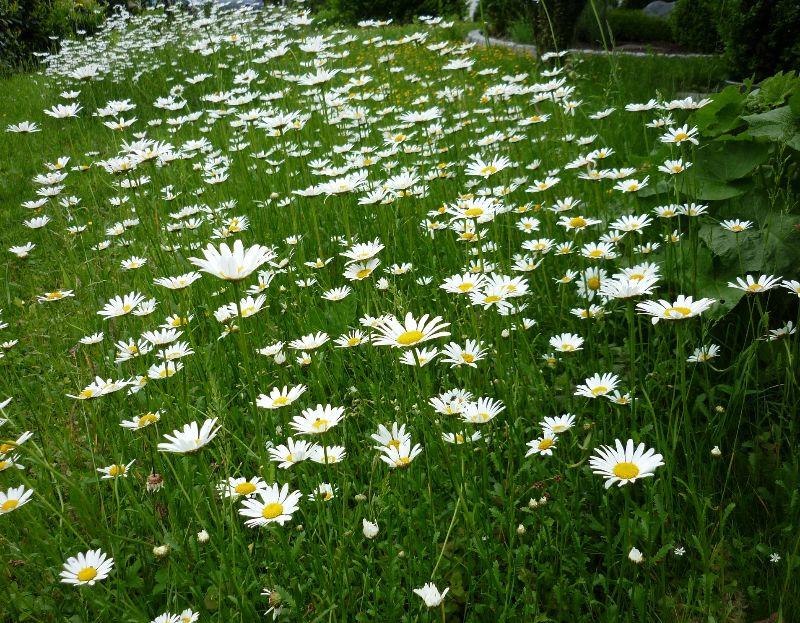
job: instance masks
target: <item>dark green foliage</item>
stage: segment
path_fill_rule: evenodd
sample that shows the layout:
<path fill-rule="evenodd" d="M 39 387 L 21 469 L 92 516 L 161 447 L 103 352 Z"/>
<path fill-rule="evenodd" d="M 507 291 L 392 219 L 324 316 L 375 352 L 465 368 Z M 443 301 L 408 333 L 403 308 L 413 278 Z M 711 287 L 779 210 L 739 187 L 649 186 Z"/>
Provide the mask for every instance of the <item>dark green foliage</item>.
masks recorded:
<path fill-rule="evenodd" d="M 577 35 L 579 40 L 595 44 L 601 44 L 603 40 L 597 18 L 605 28 L 606 42 L 637 42 L 641 43 L 656 42 L 674 42 L 674 35 L 671 23 L 667 20 L 648 16 L 639 10 L 625 9 L 612 9 L 603 13 L 599 4 L 597 16 L 590 6 L 585 9 L 579 21 Z"/>
<path fill-rule="evenodd" d="M 722 51 L 722 43 L 718 28 L 724 5 L 720 0 L 679 0 L 672 14 L 671 18 L 674 26 L 676 42 L 689 51 L 707 53 L 713 53 Z"/>
<path fill-rule="evenodd" d="M 322 16 L 332 20 L 350 24 L 354 24 L 360 20 L 371 19 L 385 20 L 390 18 L 399 23 L 409 22 L 421 15 L 441 16 L 449 18 L 461 18 L 465 12 L 465 4 L 460 0 L 404 0 L 400 3 L 396 0 L 322 0 L 316 3 L 316 10 Z"/>
<path fill-rule="evenodd" d="M 522 21 L 530 24 L 537 45 L 543 49 L 561 49 L 568 46 L 574 42 L 578 20 L 588 0 L 542 0 L 538 2 L 527 0 L 483 0 L 483 12 L 491 35 L 508 35 L 512 25 Z M 480 12 L 475 17 L 480 20 Z M 514 29 L 520 29 L 517 24 Z"/>
<path fill-rule="evenodd" d="M 800 3 L 795 0 L 727 0 L 719 28 L 724 46 L 724 53 L 732 71 L 738 76 L 759 79 L 781 70 L 797 69 L 800 65 Z"/>
<path fill-rule="evenodd" d="M 0 0 L 0 71 L 7 71 L 21 66 L 30 61 L 34 52 L 53 50 L 58 43 L 53 39 L 74 34 L 78 31 L 94 32 L 102 20 L 104 9 L 94 0 L 84 0 L 80 2 L 73 2 L 69 0 Z"/>

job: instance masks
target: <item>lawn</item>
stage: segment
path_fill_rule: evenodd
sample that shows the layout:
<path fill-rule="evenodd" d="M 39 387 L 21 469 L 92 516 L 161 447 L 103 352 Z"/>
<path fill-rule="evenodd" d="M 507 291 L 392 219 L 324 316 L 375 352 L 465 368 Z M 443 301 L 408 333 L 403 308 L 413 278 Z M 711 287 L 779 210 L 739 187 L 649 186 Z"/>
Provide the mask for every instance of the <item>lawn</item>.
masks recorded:
<path fill-rule="evenodd" d="M 38 72 L 3 78 L 0 91 L 0 233 L 3 255 L 0 381 L 0 620 L 143 622 L 288 620 L 293 621 L 719 621 L 796 620 L 800 506 L 797 416 L 798 298 L 796 152 L 758 139 L 726 139 L 739 90 L 723 91 L 725 75 L 716 59 L 554 55 L 543 59 L 463 44 L 468 25 L 439 22 L 337 29 L 286 8 L 119 16 L 92 38 L 67 43 Z"/>

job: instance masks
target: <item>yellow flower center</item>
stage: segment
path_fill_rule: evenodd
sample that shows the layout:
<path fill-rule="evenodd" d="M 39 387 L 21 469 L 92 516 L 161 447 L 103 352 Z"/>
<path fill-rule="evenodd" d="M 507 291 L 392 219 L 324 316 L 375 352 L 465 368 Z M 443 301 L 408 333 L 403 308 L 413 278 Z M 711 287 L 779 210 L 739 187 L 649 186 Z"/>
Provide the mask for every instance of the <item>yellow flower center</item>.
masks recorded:
<path fill-rule="evenodd" d="M 326 429 L 329 423 L 328 419 L 318 418 L 313 422 L 312 426 L 315 430 Z"/>
<path fill-rule="evenodd" d="M 599 289 L 600 285 L 600 278 L 598 277 L 592 277 L 587 280 L 587 287 L 592 290 L 595 290 Z"/>
<path fill-rule="evenodd" d="M 689 138 L 688 134 L 684 132 L 680 132 L 675 135 L 674 140 L 676 142 L 680 142 L 685 140 Z"/>
<path fill-rule="evenodd" d="M 392 447 L 399 448 L 401 444 L 400 440 L 395 439 L 391 439 L 386 445 L 388 447 Z"/>
<path fill-rule="evenodd" d="M 577 228 L 586 227 L 587 222 L 584 218 L 580 217 L 574 217 L 569 220 L 570 227 Z"/>
<path fill-rule="evenodd" d="M 498 295 L 490 295 L 486 297 L 485 296 L 484 302 L 487 303 L 495 303 L 501 300 L 501 297 Z"/>
<path fill-rule="evenodd" d="M 373 272 L 372 269 L 364 268 L 366 269 L 359 270 L 356 274 L 356 278 L 361 280 L 366 278 Z"/>
<path fill-rule="evenodd" d="M 97 572 L 95 568 L 90 566 L 82 569 L 78 572 L 76 576 L 79 581 L 84 582 L 88 582 L 92 580 L 97 576 Z"/>
<path fill-rule="evenodd" d="M 471 218 L 475 218 L 481 216 L 484 212 L 482 208 L 477 207 L 473 207 L 468 209 L 464 212 L 464 216 Z"/>
<path fill-rule="evenodd" d="M 349 338 L 347 342 L 348 346 L 355 346 L 360 344 L 361 342 L 361 338 L 355 337 L 351 337 L 353 338 Z"/>
<path fill-rule="evenodd" d="M 10 461 L 5 460 L 1 460 L 3 461 L 0 461 L 0 471 L 2 471 L 6 469 L 10 466 Z"/>
<path fill-rule="evenodd" d="M 497 172 L 497 168 L 491 165 L 490 165 L 483 167 L 481 170 L 481 175 L 489 175 L 493 174 Z"/>
<path fill-rule="evenodd" d="M 407 457 L 400 457 L 394 464 L 398 467 L 404 467 L 410 464 L 410 458 L 406 456 Z"/>
<path fill-rule="evenodd" d="M 464 362 L 469 363 L 473 363 L 475 360 L 475 355 L 468 353 L 462 353 L 461 357 Z"/>
<path fill-rule="evenodd" d="M 418 330 L 410 330 L 412 331 L 407 331 L 398 336 L 396 340 L 400 345 L 407 346 L 415 344 L 422 340 L 424 337 L 424 333 Z"/>
<path fill-rule="evenodd" d="M 283 514 L 283 504 L 276 502 L 272 502 L 265 505 L 262 511 L 262 517 L 266 519 L 273 519 Z"/>
<path fill-rule="evenodd" d="M 250 482 L 246 482 L 236 485 L 235 490 L 236 495 L 247 495 L 251 494 L 256 491 L 256 486 Z"/>
<path fill-rule="evenodd" d="M 762 285 L 758 283 L 755 283 L 748 286 L 747 289 L 750 292 L 758 292 L 764 289 L 763 285 Z"/>
<path fill-rule="evenodd" d="M 284 406 L 288 404 L 288 397 L 286 396 L 280 396 L 273 401 L 273 406 L 277 407 Z"/>
<path fill-rule="evenodd" d="M 156 414 L 152 413 L 148 413 L 141 416 L 138 421 L 137 426 L 141 428 L 151 424 L 157 422 L 159 418 Z"/>
<path fill-rule="evenodd" d="M 16 445 L 12 443 L 2 443 L 4 444 L 0 444 L 0 454 L 5 454 L 16 448 Z"/>
<path fill-rule="evenodd" d="M 468 292 L 473 289 L 474 285 L 472 282 L 466 282 L 459 285 L 457 289 L 464 293 Z"/>
<path fill-rule="evenodd" d="M 18 500 L 14 499 L 9 499 L 0 506 L 0 511 L 4 512 L 8 512 L 14 510 L 18 505 Z"/>
<path fill-rule="evenodd" d="M 122 306 L 122 310 L 125 314 L 126 313 L 130 312 L 132 308 L 130 305 L 127 304 Z"/>
<path fill-rule="evenodd" d="M 108 475 L 112 477 L 116 477 L 125 474 L 126 469 L 126 465 L 112 465 L 108 470 Z"/>
<path fill-rule="evenodd" d="M 94 390 L 92 389 L 84 389 L 78 394 L 79 398 L 91 398 L 94 394 Z"/>
<path fill-rule="evenodd" d="M 671 307 L 666 309 L 664 313 L 665 317 L 670 318 L 674 318 L 676 314 L 682 317 L 686 317 L 691 315 L 691 309 L 687 307 Z"/>
<path fill-rule="evenodd" d="M 588 253 L 588 256 L 592 258 L 598 258 L 603 256 L 604 252 L 600 249 L 594 249 Z"/>
<path fill-rule="evenodd" d="M 550 448 L 554 445 L 554 443 L 553 439 L 549 438 L 544 438 L 539 442 L 538 447 L 539 450 L 542 451 L 548 450 Z"/>
<path fill-rule="evenodd" d="M 613 473 L 619 478 L 623 480 L 629 480 L 634 478 L 639 475 L 640 471 L 636 464 L 629 462 L 620 462 L 614 466 Z"/>
<path fill-rule="evenodd" d="M 591 390 L 591 392 L 594 396 L 598 396 L 606 394 L 608 392 L 608 388 L 605 386 L 597 386 Z"/>

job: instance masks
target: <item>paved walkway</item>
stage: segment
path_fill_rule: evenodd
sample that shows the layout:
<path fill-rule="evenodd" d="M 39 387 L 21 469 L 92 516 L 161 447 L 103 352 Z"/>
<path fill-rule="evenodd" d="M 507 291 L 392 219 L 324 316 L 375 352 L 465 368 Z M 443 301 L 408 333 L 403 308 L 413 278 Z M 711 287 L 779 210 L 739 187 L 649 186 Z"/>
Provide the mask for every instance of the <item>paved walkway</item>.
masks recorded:
<path fill-rule="evenodd" d="M 616 48 L 609 52 L 602 50 L 586 48 L 568 48 L 566 51 L 573 53 L 592 55 L 597 55 L 616 54 L 628 56 L 645 57 L 653 54 L 666 57 L 691 58 L 711 58 L 717 55 L 694 53 L 664 53 L 652 51 L 627 50 L 623 48 Z M 515 51 L 537 57 L 537 51 L 535 45 L 521 44 L 506 40 L 492 37 L 488 37 L 488 46 L 506 47 Z M 467 36 L 467 41 L 483 46 L 487 43 L 486 37 L 478 30 L 471 30 Z"/>

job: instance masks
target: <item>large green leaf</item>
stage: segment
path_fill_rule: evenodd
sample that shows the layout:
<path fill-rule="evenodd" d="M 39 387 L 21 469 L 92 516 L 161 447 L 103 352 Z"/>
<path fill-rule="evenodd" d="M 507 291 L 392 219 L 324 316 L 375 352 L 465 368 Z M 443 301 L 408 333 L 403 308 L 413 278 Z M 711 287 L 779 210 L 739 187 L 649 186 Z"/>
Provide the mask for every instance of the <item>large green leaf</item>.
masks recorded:
<path fill-rule="evenodd" d="M 745 125 L 740 117 L 745 101 L 745 95 L 735 86 L 730 86 L 711 97 L 711 102 L 694 113 L 692 120 L 704 136 L 715 137 Z"/>
<path fill-rule="evenodd" d="M 748 124 L 747 134 L 755 138 L 767 139 L 774 142 L 784 143 L 796 150 L 800 150 L 800 119 L 792 111 L 791 106 L 787 105 L 762 113 L 742 117 Z"/>

